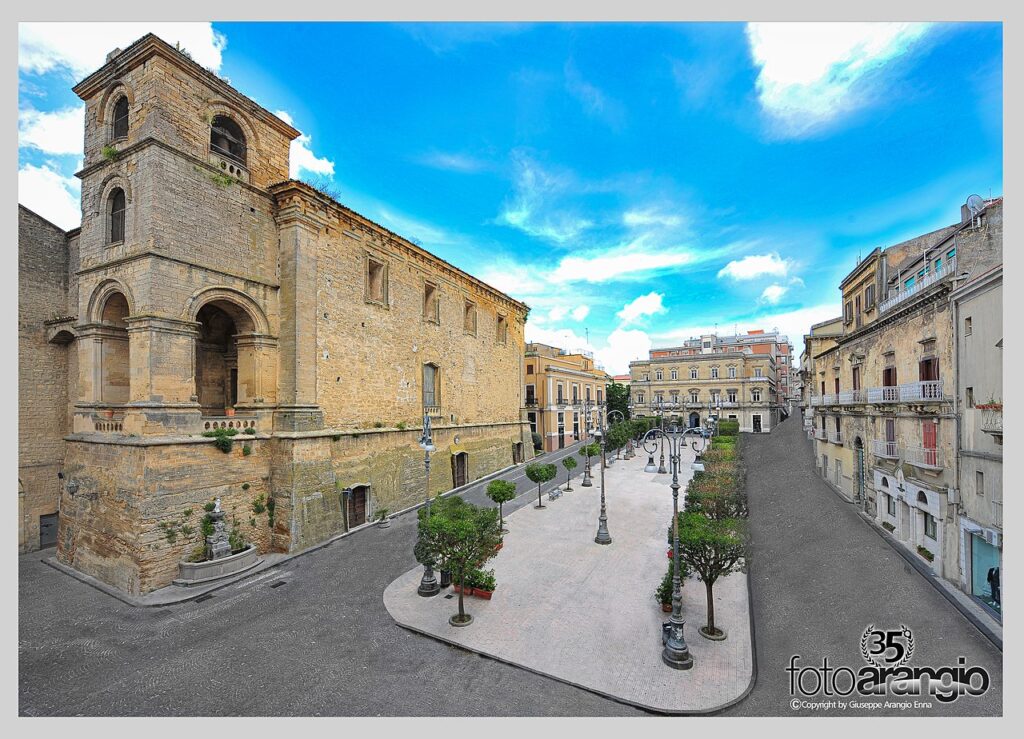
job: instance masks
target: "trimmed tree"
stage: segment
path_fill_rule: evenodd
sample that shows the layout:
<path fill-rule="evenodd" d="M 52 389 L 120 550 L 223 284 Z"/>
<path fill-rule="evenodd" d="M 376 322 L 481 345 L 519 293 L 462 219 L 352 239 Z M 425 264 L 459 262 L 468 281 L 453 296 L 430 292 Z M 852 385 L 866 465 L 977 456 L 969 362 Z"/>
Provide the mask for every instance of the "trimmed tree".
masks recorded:
<path fill-rule="evenodd" d="M 570 481 L 572 472 L 578 465 L 575 459 L 569 455 L 562 459 L 562 466 L 567 470 L 567 482 L 565 490 L 567 491 L 571 491 Z"/>
<path fill-rule="evenodd" d="M 467 574 L 477 569 L 494 556 L 501 537 L 498 512 L 490 508 L 481 508 L 462 501 L 462 505 L 440 507 L 425 522 L 425 538 L 427 547 L 441 567 L 451 572 L 453 578 L 460 586 L 458 613 L 448 620 L 453 626 L 462 626 L 471 623 L 473 617 L 464 611 L 464 592 Z M 454 496 L 451 500 L 462 500 Z"/>
<path fill-rule="evenodd" d="M 557 469 L 554 464 L 532 463 L 526 466 L 525 471 L 527 478 L 538 485 L 538 503 L 535 507 L 539 509 L 547 508 L 542 504 L 542 494 L 541 490 L 543 483 L 554 479 L 557 473 Z"/>
<path fill-rule="evenodd" d="M 738 518 L 713 519 L 699 512 L 683 512 L 679 518 L 680 558 L 705 584 L 707 600 L 707 624 L 699 630 L 702 634 L 710 638 L 724 637 L 724 632 L 716 628 L 714 618 L 713 588 L 717 580 L 741 569 L 748 555 L 746 522 Z"/>
<path fill-rule="evenodd" d="M 629 403 L 630 395 L 630 387 L 616 382 L 606 385 L 607 411 L 617 410 L 621 412 L 627 421 L 630 417 Z"/>
<path fill-rule="evenodd" d="M 497 479 L 490 482 L 487 487 L 487 495 L 491 500 L 499 505 L 499 525 L 504 534 L 503 511 L 503 503 L 513 500 L 516 496 L 516 487 L 514 483 L 506 480 Z"/>

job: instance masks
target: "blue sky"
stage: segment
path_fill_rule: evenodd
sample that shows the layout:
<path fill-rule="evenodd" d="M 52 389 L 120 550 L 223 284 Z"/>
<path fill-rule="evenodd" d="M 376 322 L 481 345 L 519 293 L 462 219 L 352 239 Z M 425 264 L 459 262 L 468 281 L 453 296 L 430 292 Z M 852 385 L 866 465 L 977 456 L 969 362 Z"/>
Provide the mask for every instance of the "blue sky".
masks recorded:
<path fill-rule="evenodd" d="M 103 63 L 106 52 L 152 31 L 190 53 L 265 107 L 290 119 L 304 134 L 292 149 L 293 176 L 332 179 L 344 203 L 532 306 L 526 337 L 571 348 L 590 348 L 610 372 L 623 372 L 632 359 L 705 330 L 782 329 L 798 348 L 809 324 L 839 314 L 838 281 L 856 264 L 857 255 L 954 222 L 968 194 L 1002 194 L 1002 33 L 1000 24 L 670 24 L 135 23 L 125 24 L 22 24 L 19 33 L 19 201 L 66 228 L 77 224 L 82 112 L 70 86 Z"/>

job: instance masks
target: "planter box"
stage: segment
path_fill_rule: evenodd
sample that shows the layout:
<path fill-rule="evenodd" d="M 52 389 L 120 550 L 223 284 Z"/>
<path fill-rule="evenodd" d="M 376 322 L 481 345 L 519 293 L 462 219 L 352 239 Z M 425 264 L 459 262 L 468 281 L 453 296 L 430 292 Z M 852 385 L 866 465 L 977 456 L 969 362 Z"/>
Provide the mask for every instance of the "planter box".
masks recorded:
<path fill-rule="evenodd" d="M 201 562 L 193 562 L 179 561 L 179 578 L 174 580 L 173 584 L 186 587 L 204 584 L 249 570 L 261 561 L 255 546 L 250 543 L 245 549 L 235 554 L 213 560 Z"/>
<path fill-rule="evenodd" d="M 493 594 L 493 591 L 489 591 L 483 590 L 477 588 L 473 588 L 473 595 L 486 600 L 490 600 Z"/>
<path fill-rule="evenodd" d="M 453 592 L 457 594 L 463 594 L 469 596 L 473 596 L 473 588 L 469 587 L 463 588 L 456 584 L 453 584 Z"/>

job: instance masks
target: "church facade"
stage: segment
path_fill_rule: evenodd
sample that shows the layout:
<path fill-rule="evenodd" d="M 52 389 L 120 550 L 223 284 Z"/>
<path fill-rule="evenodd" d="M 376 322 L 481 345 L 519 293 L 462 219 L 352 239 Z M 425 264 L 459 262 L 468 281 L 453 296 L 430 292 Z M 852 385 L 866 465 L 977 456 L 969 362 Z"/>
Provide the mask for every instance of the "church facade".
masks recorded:
<path fill-rule="evenodd" d="M 262 551 L 299 551 L 370 520 L 382 508 L 395 512 L 423 500 L 426 484 L 420 438 L 424 414 L 431 417 L 435 448 L 429 487 L 434 495 L 523 460 L 533 447 L 524 417 L 521 379 L 527 306 L 342 205 L 328 195 L 289 176 L 289 146 L 299 132 L 152 34 L 109 56 L 105 65 L 73 88 L 86 105 L 81 227 L 67 234 L 25 208 L 20 208 L 20 415 L 19 502 L 21 551 L 31 551 L 55 535 L 58 560 L 131 594 L 167 586 L 177 575 L 179 562 L 201 543 L 202 507 L 219 496 L 234 526 Z"/>

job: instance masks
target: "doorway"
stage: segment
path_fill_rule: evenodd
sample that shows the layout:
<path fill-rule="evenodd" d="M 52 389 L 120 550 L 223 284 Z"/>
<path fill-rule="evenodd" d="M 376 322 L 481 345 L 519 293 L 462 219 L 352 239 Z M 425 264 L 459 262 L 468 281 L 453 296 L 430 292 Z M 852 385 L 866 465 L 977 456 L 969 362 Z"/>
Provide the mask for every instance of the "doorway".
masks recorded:
<path fill-rule="evenodd" d="M 700 423 L 700 417 L 698 413 L 692 412 L 689 416 L 689 427 L 694 428 L 699 427 Z"/>
<path fill-rule="evenodd" d="M 466 485 L 468 481 L 468 455 L 465 451 L 453 455 L 452 460 L 453 482 L 456 488 Z"/>
<path fill-rule="evenodd" d="M 520 464 L 525 461 L 524 448 L 524 444 L 521 442 L 517 442 L 513 444 L 513 464 Z"/>
<path fill-rule="evenodd" d="M 357 485 L 352 488 L 349 505 L 349 529 L 366 523 L 366 512 L 368 492 L 368 486 L 364 485 Z"/>
<path fill-rule="evenodd" d="M 865 454 L 862 440 L 859 436 L 855 438 L 854 446 L 855 450 L 855 477 L 856 499 L 863 502 L 865 499 Z"/>
<path fill-rule="evenodd" d="M 42 549 L 55 546 L 57 542 L 58 520 L 58 513 L 40 515 L 39 520 L 39 548 Z"/>
<path fill-rule="evenodd" d="M 762 432 L 762 422 L 760 414 L 755 414 L 752 416 L 753 432 L 758 433 Z"/>

